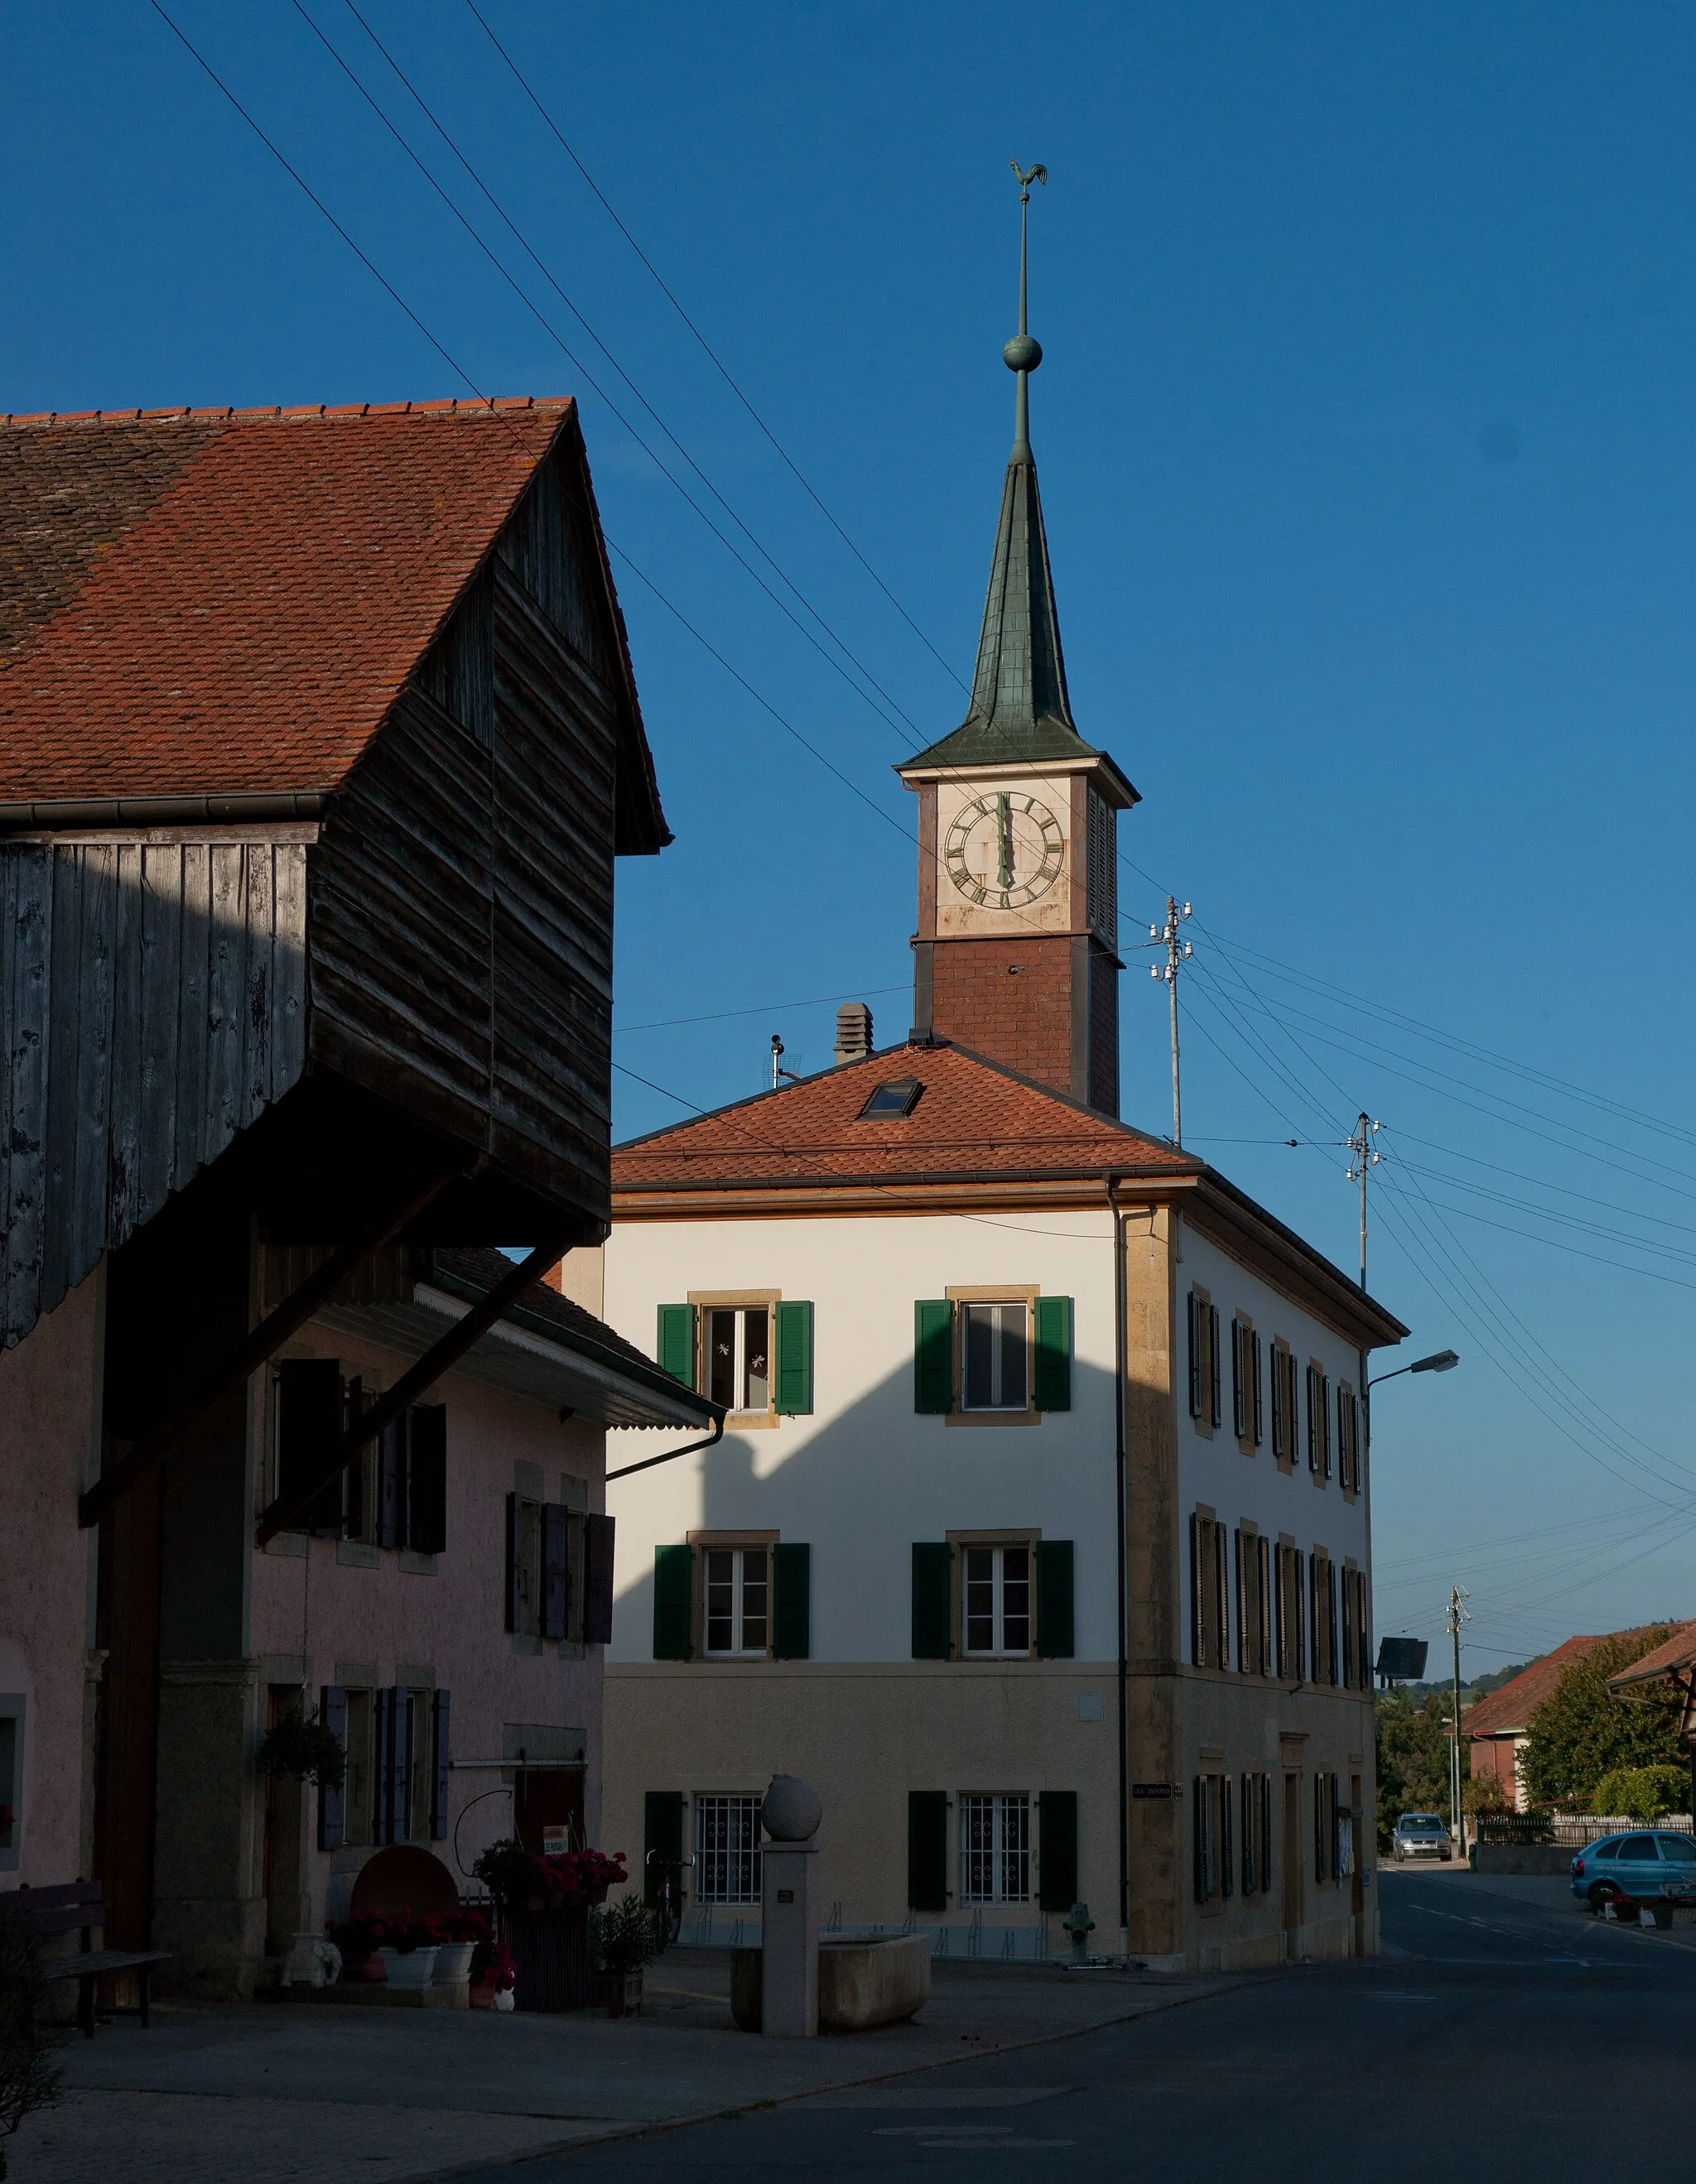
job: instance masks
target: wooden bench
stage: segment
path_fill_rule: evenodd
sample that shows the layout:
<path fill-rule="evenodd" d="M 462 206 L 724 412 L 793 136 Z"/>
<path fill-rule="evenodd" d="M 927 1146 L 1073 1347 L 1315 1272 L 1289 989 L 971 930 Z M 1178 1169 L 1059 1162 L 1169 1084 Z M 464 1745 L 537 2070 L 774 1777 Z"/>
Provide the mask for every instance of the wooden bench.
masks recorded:
<path fill-rule="evenodd" d="M 78 2023 L 86 2037 L 92 2040 L 95 2031 L 95 1982 L 102 1975 L 134 1970 L 138 1975 L 140 2024 L 149 2025 L 150 1981 L 153 1966 L 169 1958 L 170 1952 L 93 1948 L 92 1929 L 103 1926 L 105 1917 L 103 1887 L 99 1881 L 78 1880 L 66 1885 L 33 1888 L 25 1886 L 0 1894 L 0 1920 L 16 1931 L 36 1936 L 80 1931 L 80 1951 L 41 1958 L 36 1969 L 36 1982 L 43 1985 L 75 1979 L 79 1983 Z"/>

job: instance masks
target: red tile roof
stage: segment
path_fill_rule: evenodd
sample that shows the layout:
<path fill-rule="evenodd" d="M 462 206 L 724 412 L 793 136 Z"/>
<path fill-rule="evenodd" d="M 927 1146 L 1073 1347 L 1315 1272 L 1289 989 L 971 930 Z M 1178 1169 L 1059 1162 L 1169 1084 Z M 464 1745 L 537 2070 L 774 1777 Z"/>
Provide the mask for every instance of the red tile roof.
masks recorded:
<path fill-rule="evenodd" d="M 1493 1692 L 1462 1712 L 1464 1732 L 1470 1737 L 1500 1736 L 1525 1731 L 1532 1713 L 1550 1696 L 1563 1673 L 1610 1638 L 1636 1635 L 1634 1631 L 1573 1636 Z M 1636 1626 L 1645 1630 L 1658 1625 Z"/>
<path fill-rule="evenodd" d="M 834 1183 L 899 1178 L 1156 1171 L 1194 1176 L 1204 1164 L 1161 1140 L 1107 1119 L 957 1045 L 889 1050 L 616 1147 L 612 1157 L 614 1191 L 656 1186 L 677 1189 L 773 1181 Z M 923 1090 L 909 1116 L 860 1118 L 860 1111 L 878 1084 L 916 1077 Z"/>
<path fill-rule="evenodd" d="M 1652 1681 L 1671 1669 L 1688 1668 L 1696 1662 L 1696 1620 L 1680 1623 L 1666 1640 L 1610 1680 L 1610 1691 Z"/>
<path fill-rule="evenodd" d="M 575 406 L 568 398 L 494 405 L 439 404 L 6 418 L 0 431 L 0 802 L 330 791 L 344 781 Z"/>

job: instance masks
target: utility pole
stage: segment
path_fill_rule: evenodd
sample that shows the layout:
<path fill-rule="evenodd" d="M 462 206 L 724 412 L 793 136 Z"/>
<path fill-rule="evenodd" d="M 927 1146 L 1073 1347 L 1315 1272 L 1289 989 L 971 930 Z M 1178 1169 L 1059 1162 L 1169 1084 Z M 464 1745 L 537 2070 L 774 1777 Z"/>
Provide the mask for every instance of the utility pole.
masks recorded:
<path fill-rule="evenodd" d="M 1180 926 L 1191 916 L 1191 905 L 1187 902 L 1180 908 L 1174 897 L 1169 895 L 1165 926 L 1150 928 L 1150 946 L 1165 946 L 1167 962 L 1151 965 L 1151 977 L 1168 983 L 1169 998 L 1174 1144 L 1181 1147 L 1181 1120 L 1178 994 L 1178 978 L 1180 964 L 1193 954 L 1191 944 L 1180 939 Z"/>
<path fill-rule="evenodd" d="M 1370 1120 L 1364 1112 L 1358 1117 L 1356 1132 L 1345 1141 L 1352 1157 L 1347 1176 L 1351 1182 L 1358 1181 L 1359 1189 L 1359 1285 L 1364 1293 L 1367 1284 L 1367 1181 L 1370 1167 L 1377 1164 L 1381 1156 L 1371 1147 L 1370 1136 L 1381 1129 L 1381 1123 Z"/>
<path fill-rule="evenodd" d="M 1469 1596 L 1463 1587 L 1453 1586 L 1446 1624 L 1453 1642 L 1452 1698 L 1453 1713 L 1453 1748 L 1451 1757 L 1452 1819 L 1457 1846 L 1464 1848 L 1464 1820 L 1462 1812 L 1460 1674 L 1460 1630 L 1467 1617 L 1465 1602 Z"/>

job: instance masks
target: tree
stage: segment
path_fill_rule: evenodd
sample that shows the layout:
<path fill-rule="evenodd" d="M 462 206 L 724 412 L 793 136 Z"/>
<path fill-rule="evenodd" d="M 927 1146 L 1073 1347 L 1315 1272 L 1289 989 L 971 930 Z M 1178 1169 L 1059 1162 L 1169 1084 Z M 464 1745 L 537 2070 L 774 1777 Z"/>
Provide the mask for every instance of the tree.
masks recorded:
<path fill-rule="evenodd" d="M 1564 1672 L 1550 1695 L 1531 1714 L 1520 1774 L 1538 1802 L 1567 1802 L 1591 1797 L 1602 1777 L 1611 1770 L 1669 1765 L 1689 1768 L 1677 1738 L 1678 1703 L 1627 1703 L 1607 1693 L 1606 1682 L 1661 1643 L 1671 1634 L 1666 1626 L 1606 1638 Z"/>
<path fill-rule="evenodd" d="M 1643 1769 L 1613 1769 L 1596 1784 L 1591 1809 L 1598 1815 L 1624 1817 L 1654 1823 L 1667 1814 L 1683 1810 L 1689 1805 L 1691 1788 L 1689 1772 L 1682 1766 L 1653 1765 Z"/>
<path fill-rule="evenodd" d="M 1419 1703 L 1400 1690 L 1380 1694 L 1375 1702 L 1378 1836 L 1381 1849 L 1387 1850 L 1396 1816 L 1403 1811 L 1432 1811 L 1447 1815 L 1449 1808 L 1449 1739 L 1442 1726 L 1448 1714 L 1448 1693 L 1434 1690 Z"/>

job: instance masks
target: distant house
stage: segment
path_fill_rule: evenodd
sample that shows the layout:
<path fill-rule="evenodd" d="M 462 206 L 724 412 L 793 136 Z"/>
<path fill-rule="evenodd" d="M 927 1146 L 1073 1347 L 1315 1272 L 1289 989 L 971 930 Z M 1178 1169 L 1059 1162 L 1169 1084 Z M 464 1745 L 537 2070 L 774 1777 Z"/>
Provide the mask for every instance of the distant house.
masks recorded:
<path fill-rule="evenodd" d="M 1635 1635 L 1630 1631 L 1575 1636 L 1569 1639 L 1462 1713 L 1462 1729 L 1468 1743 L 1470 1774 L 1475 1780 L 1492 1777 L 1500 1782 L 1516 1809 L 1526 1809 L 1530 1795 L 1520 1776 L 1520 1757 L 1529 1741 L 1531 1716 L 1552 1693 L 1565 1671 L 1581 1663 L 1595 1647 L 1614 1638 Z"/>
<path fill-rule="evenodd" d="M 171 1950 L 173 1977 L 215 1993 L 249 1993 L 265 1959 L 338 1905 L 365 1859 L 402 1841 L 464 1854 L 489 1823 L 596 1830 L 601 1646 L 610 1621 L 611 1540 L 602 1495 L 608 1425 L 706 1426 L 714 1409 L 600 1325 L 580 1263 L 606 1234 L 613 859 L 668 842 L 573 404 L 522 400 L 248 413 L 171 411 L 0 420 L 0 1886 L 101 1878 L 114 1944 Z M 254 1764 L 267 1725 L 305 1704 L 346 1744 L 347 1784 L 312 1799 Z"/>

